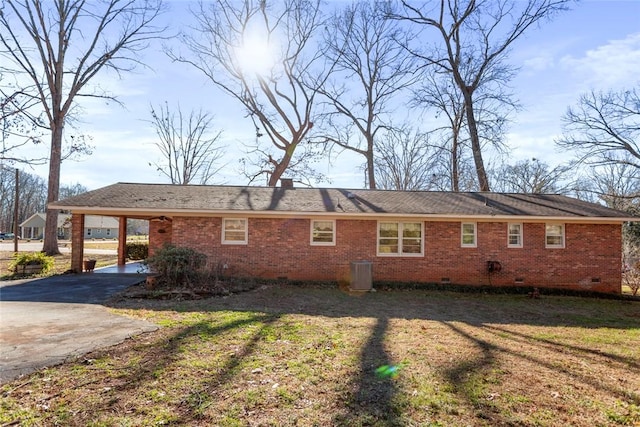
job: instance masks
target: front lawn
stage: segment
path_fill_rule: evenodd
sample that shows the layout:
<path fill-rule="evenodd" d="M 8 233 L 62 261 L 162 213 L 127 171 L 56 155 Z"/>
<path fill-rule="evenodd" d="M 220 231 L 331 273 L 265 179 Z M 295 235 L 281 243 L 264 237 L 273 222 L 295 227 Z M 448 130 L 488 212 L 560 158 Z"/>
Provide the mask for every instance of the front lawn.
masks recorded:
<path fill-rule="evenodd" d="M 178 425 L 191 426 L 560 426 L 593 426 L 638 425 L 640 421 L 640 302 L 545 296 L 538 300 L 514 295 L 462 294 L 426 291 L 382 291 L 356 296 L 332 288 L 281 286 L 274 285 L 227 297 L 193 301 L 153 301 L 122 298 L 113 302 L 115 312 L 156 322 L 163 328 L 61 366 L 44 370 L 1 386 L 0 424 L 31 425 L 124 426 Z M 375 370 L 389 364 L 390 369 Z"/>

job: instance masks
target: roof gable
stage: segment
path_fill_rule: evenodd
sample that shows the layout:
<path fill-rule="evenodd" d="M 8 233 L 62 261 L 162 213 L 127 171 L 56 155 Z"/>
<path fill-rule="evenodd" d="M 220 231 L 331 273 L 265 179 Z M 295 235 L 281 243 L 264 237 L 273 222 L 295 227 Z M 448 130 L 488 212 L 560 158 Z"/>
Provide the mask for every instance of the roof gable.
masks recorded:
<path fill-rule="evenodd" d="M 119 223 L 119 219 L 108 216 L 90 215 L 85 216 L 85 228 L 118 228 Z M 20 224 L 20 227 L 37 227 L 41 228 L 45 226 L 46 220 L 46 213 L 36 213 Z M 71 227 L 71 216 L 67 214 L 58 214 L 57 227 L 60 228 Z"/>
<path fill-rule="evenodd" d="M 21 227 L 40 227 L 38 228 L 44 227 L 46 219 L 46 214 L 42 213 L 35 213 L 18 225 Z"/>

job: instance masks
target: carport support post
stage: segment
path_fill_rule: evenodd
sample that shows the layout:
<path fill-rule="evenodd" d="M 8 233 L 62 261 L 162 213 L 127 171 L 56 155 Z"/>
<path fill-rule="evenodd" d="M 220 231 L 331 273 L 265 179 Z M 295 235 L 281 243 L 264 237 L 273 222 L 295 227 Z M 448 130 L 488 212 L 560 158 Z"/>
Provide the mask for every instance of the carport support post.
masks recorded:
<path fill-rule="evenodd" d="M 72 244 L 71 259 L 71 269 L 76 272 L 81 273 L 83 270 L 84 231 L 85 215 L 72 213 L 71 226 L 72 226 L 71 237 Z"/>
<path fill-rule="evenodd" d="M 119 219 L 118 245 L 117 260 L 117 265 L 124 265 L 126 261 L 126 252 L 127 230 L 127 216 L 120 216 Z"/>

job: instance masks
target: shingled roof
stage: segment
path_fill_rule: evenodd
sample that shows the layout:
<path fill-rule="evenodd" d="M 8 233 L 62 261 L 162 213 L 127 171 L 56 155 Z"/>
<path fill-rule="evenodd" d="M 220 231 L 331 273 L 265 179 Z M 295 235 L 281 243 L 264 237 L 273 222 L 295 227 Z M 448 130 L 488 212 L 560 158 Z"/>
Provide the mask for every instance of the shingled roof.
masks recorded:
<path fill-rule="evenodd" d="M 341 217 L 364 216 L 368 217 L 403 216 L 419 216 L 439 218 L 453 217 L 461 218 L 523 217 L 619 222 L 633 220 L 629 214 L 599 205 L 560 195 L 494 193 L 490 192 L 442 192 L 320 188 L 297 188 L 265 187 L 118 183 L 50 204 L 50 208 L 68 210 L 76 213 L 132 216 L 217 214 L 270 215 L 329 215 Z"/>

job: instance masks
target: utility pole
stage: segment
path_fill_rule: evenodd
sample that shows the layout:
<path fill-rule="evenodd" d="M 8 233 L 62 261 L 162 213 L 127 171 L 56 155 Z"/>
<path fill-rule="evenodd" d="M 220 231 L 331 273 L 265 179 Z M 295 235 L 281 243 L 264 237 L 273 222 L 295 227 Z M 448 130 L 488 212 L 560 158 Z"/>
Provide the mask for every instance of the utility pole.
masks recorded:
<path fill-rule="evenodd" d="M 14 234 L 14 252 L 18 253 L 18 228 L 19 220 L 18 222 L 19 204 L 19 169 L 16 168 L 15 173 L 15 190 L 14 213 L 14 224 L 13 228 Z"/>

